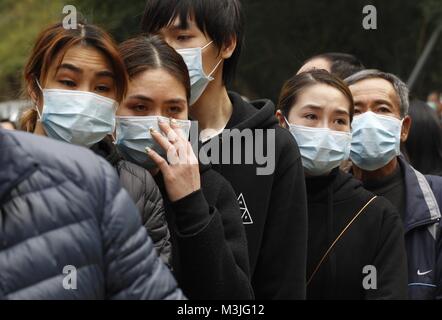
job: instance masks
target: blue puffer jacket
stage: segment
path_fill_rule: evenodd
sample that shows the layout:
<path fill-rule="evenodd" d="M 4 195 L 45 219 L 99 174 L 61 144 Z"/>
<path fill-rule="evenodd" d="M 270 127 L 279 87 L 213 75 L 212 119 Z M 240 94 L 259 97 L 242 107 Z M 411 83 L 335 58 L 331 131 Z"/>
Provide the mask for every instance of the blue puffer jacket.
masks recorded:
<path fill-rule="evenodd" d="M 442 193 L 442 178 L 433 176 L 425 176 L 414 169 L 400 156 L 399 163 L 404 174 L 406 193 L 406 209 L 404 220 L 405 237 L 408 261 L 409 287 L 409 299 L 422 300 L 442 299 L 442 242 L 441 223 Z"/>
<path fill-rule="evenodd" d="M 173 277 L 157 256 L 152 243 L 141 224 L 138 212 L 128 195 L 120 186 L 114 169 L 102 159 L 85 149 L 24 133 L 11 133 L 0 130 L 0 299 L 179 299 L 184 298 Z M 69 274 L 62 274 L 66 266 L 75 266 L 76 273 L 67 268 Z"/>

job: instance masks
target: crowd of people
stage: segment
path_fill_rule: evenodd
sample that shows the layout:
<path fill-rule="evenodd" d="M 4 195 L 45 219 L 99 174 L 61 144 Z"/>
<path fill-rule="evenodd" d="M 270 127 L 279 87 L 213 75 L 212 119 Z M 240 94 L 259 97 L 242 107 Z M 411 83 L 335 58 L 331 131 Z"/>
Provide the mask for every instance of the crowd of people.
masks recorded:
<path fill-rule="evenodd" d="M 239 0 L 147 0 L 140 35 L 118 45 L 104 29 L 80 20 L 74 29 L 67 29 L 59 22 L 41 31 L 24 69 L 25 94 L 32 106 L 21 115 L 19 130 L 0 130 L 0 299 L 116 299 L 275 300 L 404 299 L 427 300 L 442 299 L 442 177 L 442 127 L 437 114 L 425 101 L 410 101 L 408 87 L 395 75 L 366 67 L 354 56 L 343 53 L 323 53 L 310 58 L 283 84 L 277 104 L 265 99 L 250 101 L 227 89 L 239 62 L 244 36 L 243 12 Z M 262 162 L 247 157 L 259 148 L 274 161 L 272 173 L 259 174 Z M 65 287 L 65 266 L 76 269 L 75 289 Z M 210 163 L 201 159 L 199 149 L 210 155 Z M 192 132 L 196 126 L 198 140 L 192 144 Z"/>

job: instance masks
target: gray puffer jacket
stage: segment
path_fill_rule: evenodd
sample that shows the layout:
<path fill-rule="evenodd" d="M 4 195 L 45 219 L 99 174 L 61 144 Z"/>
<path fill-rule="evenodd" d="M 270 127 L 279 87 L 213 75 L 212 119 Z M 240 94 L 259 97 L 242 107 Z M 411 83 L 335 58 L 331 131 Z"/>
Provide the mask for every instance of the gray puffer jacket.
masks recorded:
<path fill-rule="evenodd" d="M 136 205 L 142 218 L 142 222 L 151 238 L 158 253 L 169 268 L 171 264 L 171 243 L 170 234 L 166 218 L 162 195 L 155 181 L 149 172 L 143 168 L 122 159 L 117 150 L 110 139 L 107 138 L 91 148 L 92 151 L 106 159 L 117 171 L 120 177 L 120 181 Z"/>
<path fill-rule="evenodd" d="M 114 169 L 102 159 L 86 149 L 19 132 L 11 133 L 0 129 L 0 299 L 181 299 L 183 296 L 170 272 L 157 256 L 152 243 L 141 223 L 138 212 L 126 191 L 122 189 Z"/>

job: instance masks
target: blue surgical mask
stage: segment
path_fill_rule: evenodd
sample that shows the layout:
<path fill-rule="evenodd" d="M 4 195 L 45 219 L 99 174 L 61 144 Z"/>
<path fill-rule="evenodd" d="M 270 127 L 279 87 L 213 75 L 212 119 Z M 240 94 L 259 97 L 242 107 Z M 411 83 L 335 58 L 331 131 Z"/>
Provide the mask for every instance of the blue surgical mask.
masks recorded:
<path fill-rule="evenodd" d="M 223 60 L 221 59 L 209 75 L 206 75 L 203 68 L 202 51 L 213 43 L 213 41 L 201 48 L 194 48 L 182 49 L 176 50 L 182 57 L 187 66 L 191 82 L 191 96 L 189 104 L 191 106 L 198 101 L 210 82 L 214 80 L 212 76 Z"/>
<path fill-rule="evenodd" d="M 117 107 L 117 102 L 111 99 L 89 92 L 85 92 L 72 90 L 44 89 L 43 94 L 44 102 L 41 115 L 37 107 L 40 120 L 48 136 L 54 139 L 90 148 L 91 147 L 113 133 L 115 126 L 115 114 Z"/>
<path fill-rule="evenodd" d="M 289 124 L 286 119 L 290 131 L 296 140 L 299 147 L 305 172 L 309 175 L 314 176 L 319 176 L 328 174 L 334 169 L 340 166 L 343 161 L 348 159 L 350 151 L 351 137 L 351 133 L 349 132 L 334 131 L 327 128 L 314 128 Z"/>
<path fill-rule="evenodd" d="M 146 116 L 148 117 L 136 116 L 131 117 L 123 116 L 116 116 L 116 145 L 122 155 L 125 159 L 138 165 L 148 170 L 155 169 L 156 165 L 146 153 L 146 149 L 147 147 L 155 151 L 161 156 L 166 159 L 166 151 L 161 148 L 155 141 L 151 135 L 150 130 L 152 128 L 161 133 L 159 126 L 159 119 L 161 119 L 168 123 L 168 118 L 156 116 Z M 191 122 L 188 120 L 176 120 L 183 132 L 184 136 L 188 139 L 190 132 Z"/>
<path fill-rule="evenodd" d="M 352 125 L 352 141 L 350 158 L 355 165 L 359 168 L 368 171 L 375 171 L 385 166 L 400 154 L 400 141 L 402 126 L 402 121 L 390 116 L 379 115 L 372 112 L 367 112 L 361 115 L 355 116 Z"/>

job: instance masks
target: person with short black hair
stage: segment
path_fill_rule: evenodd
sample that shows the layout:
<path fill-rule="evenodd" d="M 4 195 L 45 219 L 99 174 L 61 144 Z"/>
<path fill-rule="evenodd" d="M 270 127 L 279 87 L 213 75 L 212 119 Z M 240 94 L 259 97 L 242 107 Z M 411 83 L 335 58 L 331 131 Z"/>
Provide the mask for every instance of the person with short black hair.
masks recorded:
<path fill-rule="evenodd" d="M 147 0 L 142 26 L 143 31 L 149 34 L 160 34 L 175 49 L 181 54 L 188 67 L 191 80 L 190 116 L 199 122 L 201 140 L 205 142 L 202 150 L 227 149 L 220 146 L 226 143 L 221 133 L 230 133 L 249 134 L 269 157 L 270 167 L 266 173 L 258 175 L 257 170 L 263 167 L 254 158 L 251 164 L 232 165 L 231 161 L 223 161 L 221 152 L 216 156 L 212 153 L 213 168 L 224 176 L 233 186 L 240 205 L 248 239 L 253 290 L 257 299 L 305 299 L 305 278 L 307 226 L 306 198 L 304 176 L 299 150 L 293 137 L 284 129 L 280 127 L 274 115 L 275 109 L 274 105 L 269 99 L 248 103 L 237 93 L 227 91 L 226 87 L 234 75 L 242 47 L 244 34 L 244 25 L 242 8 L 239 0 Z M 233 151 L 242 155 L 250 148 L 242 138 Z M 268 141 L 260 141 L 257 132 L 268 136 Z"/>

